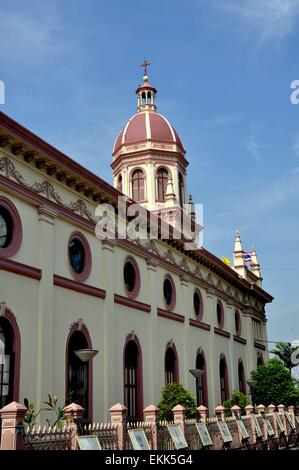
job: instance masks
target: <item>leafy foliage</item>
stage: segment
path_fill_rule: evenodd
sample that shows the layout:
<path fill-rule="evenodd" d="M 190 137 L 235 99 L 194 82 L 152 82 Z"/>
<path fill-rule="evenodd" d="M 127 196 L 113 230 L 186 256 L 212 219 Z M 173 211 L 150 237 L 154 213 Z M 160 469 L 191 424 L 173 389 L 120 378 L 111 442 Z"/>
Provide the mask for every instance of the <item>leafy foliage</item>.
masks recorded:
<path fill-rule="evenodd" d="M 30 430 L 36 423 L 38 415 L 43 411 L 48 411 L 53 413 L 55 417 L 51 419 L 46 419 L 47 424 L 52 427 L 56 426 L 61 429 L 63 425 L 63 421 L 65 418 L 65 407 L 58 406 L 58 400 L 57 396 L 48 395 L 48 401 L 42 402 L 47 407 L 42 407 L 36 411 L 33 403 L 29 403 L 27 398 L 24 399 L 24 405 L 27 409 L 24 419 L 24 422 Z"/>
<path fill-rule="evenodd" d="M 299 390 L 298 385 L 292 377 L 290 371 L 284 366 L 280 360 L 276 359 L 271 359 L 264 365 L 259 367 L 255 370 L 251 372 L 251 377 L 256 382 L 252 389 L 253 400 L 255 404 L 262 404 L 266 406 L 272 404 L 276 405 L 280 404 L 284 404 L 285 406 L 299 404 Z"/>
<path fill-rule="evenodd" d="M 172 420 L 173 418 L 172 408 L 178 405 L 183 405 L 186 409 L 186 417 L 191 418 L 196 416 L 196 403 L 194 398 L 190 391 L 186 390 L 181 384 L 173 383 L 169 383 L 161 390 L 162 397 L 158 405 L 159 411 L 159 420 Z"/>
<path fill-rule="evenodd" d="M 291 346 L 291 343 L 277 342 L 275 348 L 270 351 L 272 354 L 276 355 L 279 360 L 283 363 L 286 368 L 290 371 L 297 365 L 293 363 L 291 359 L 292 354 L 297 350 L 298 346 Z"/>
<path fill-rule="evenodd" d="M 249 403 L 249 401 L 246 395 L 241 392 L 235 391 L 229 400 L 224 401 L 223 405 L 225 409 L 225 416 L 227 417 L 232 415 L 231 411 L 231 407 L 235 405 L 239 406 L 241 409 L 240 411 L 241 415 L 246 415 L 245 408 Z"/>

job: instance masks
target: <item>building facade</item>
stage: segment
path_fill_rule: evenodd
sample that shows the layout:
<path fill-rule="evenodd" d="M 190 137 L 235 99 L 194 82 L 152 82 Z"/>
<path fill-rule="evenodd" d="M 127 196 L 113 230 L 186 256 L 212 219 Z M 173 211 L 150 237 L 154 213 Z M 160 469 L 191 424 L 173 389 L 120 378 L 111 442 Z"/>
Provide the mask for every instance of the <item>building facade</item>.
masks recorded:
<path fill-rule="evenodd" d="M 135 201 L 160 218 L 166 214 L 166 220 L 174 228 L 175 214 L 182 214 L 185 210 L 187 180 L 185 150 L 180 138 L 168 120 L 156 112 L 156 90 L 144 75 L 142 85 L 137 88 L 138 111 L 117 136 L 113 150 L 113 187 L 5 115 L 0 112 L 0 408 L 13 400 L 22 402 L 25 397 L 38 406 L 51 394 L 57 395 L 62 403 L 64 399 L 78 402 L 86 409 L 86 419 L 106 419 L 109 407 L 119 401 L 127 406 L 130 419 L 140 419 L 144 405 L 159 403 L 161 388 L 168 382 L 180 382 L 192 391 L 201 403 L 212 409 L 228 397 L 235 390 L 249 392 L 246 382 L 254 368 L 267 359 L 265 305 L 273 299 L 261 286 L 262 280 L 256 254 L 253 249 L 251 270 L 245 265 L 240 235 L 236 234 L 233 269 L 203 248 L 187 251 L 182 240 L 174 239 L 99 239 L 95 231 L 98 221 L 96 209 L 99 204 L 109 204 L 117 210 L 119 196 L 124 193 L 128 207 Z M 92 360 L 84 362 L 74 352 L 88 349 L 99 351 Z M 190 373 L 191 369 L 201 370 L 201 376 L 197 382 Z M 193 219 L 192 209 L 187 215 Z"/>

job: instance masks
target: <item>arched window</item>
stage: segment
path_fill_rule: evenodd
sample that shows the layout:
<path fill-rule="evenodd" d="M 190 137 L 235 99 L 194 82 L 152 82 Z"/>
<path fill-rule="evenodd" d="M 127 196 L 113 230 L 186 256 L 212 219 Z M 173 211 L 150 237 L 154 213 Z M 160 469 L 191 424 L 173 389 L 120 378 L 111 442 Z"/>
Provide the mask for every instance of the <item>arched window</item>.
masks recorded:
<path fill-rule="evenodd" d="M 202 371 L 203 372 L 196 381 L 197 391 L 197 406 L 203 405 L 207 407 L 208 409 L 208 401 L 207 382 L 207 378 L 206 363 L 204 353 L 200 350 L 199 350 L 196 357 L 196 369 L 198 369 Z"/>
<path fill-rule="evenodd" d="M 122 175 L 120 174 L 117 179 L 117 190 L 121 192 L 122 192 Z"/>
<path fill-rule="evenodd" d="M 142 98 L 142 104 L 146 104 L 146 93 L 144 92 L 143 91 L 141 96 Z"/>
<path fill-rule="evenodd" d="M 124 354 L 124 403 L 127 408 L 128 421 L 142 420 L 143 403 L 142 376 L 142 359 L 140 346 L 136 339 L 129 339 L 125 345 Z"/>
<path fill-rule="evenodd" d="M 183 206 L 184 202 L 184 182 L 183 177 L 181 173 L 179 173 L 179 203 L 181 207 Z"/>
<path fill-rule="evenodd" d="M 257 367 L 260 366 L 264 365 L 264 361 L 262 356 L 263 355 L 259 354 L 257 360 Z"/>
<path fill-rule="evenodd" d="M 220 383 L 220 389 L 221 403 L 225 402 L 224 401 L 229 399 L 228 375 L 226 360 L 224 356 L 222 355 L 220 359 L 219 367 Z"/>
<path fill-rule="evenodd" d="M 158 199 L 164 202 L 166 193 L 168 180 L 169 178 L 168 171 L 164 168 L 160 168 L 157 173 L 157 185 Z"/>
<path fill-rule="evenodd" d="M 173 382 L 178 383 L 179 380 L 178 375 L 178 363 L 177 354 L 174 346 L 170 346 L 166 348 L 165 357 L 165 384 L 171 383 Z"/>
<path fill-rule="evenodd" d="M 143 170 L 137 169 L 132 174 L 132 197 L 135 201 L 139 202 L 144 200 L 145 199 L 144 188 L 144 175 L 142 171 Z"/>
<path fill-rule="evenodd" d="M 91 348 L 90 339 L 89 337 L 88 340 L 82 330 L 76 329 L 70 333 L 67 345 L 67 372 L 68 370 L 67 384 L 66 399 L 67 403 L 77 403 L 85 409 L 83 419 L 91 418 L 91 412 L 90 408 L 91 404 L 91 392 L 92 394 L 91 385 L 92 361 L 88 362 L 83 362 L 74 352 L 78 350 Z"/>
<path fill-rule="evenodd" d="M 8 308 L 7 310 L 4 303 L 4 312 L 2 316 L 0 316 L 0 408 L 8 404 L 13 401 L 19 401 L 19 390 L 20 368 L 20 354 L 21 342 L 19 329 L 15 317 Z"/>
<path fill-rule="evenodd" d="M 238 375 L 239 391 L 245 394 L 246 394 L 245 374 L 244 369 L 243 363 L 241 359 L 240 358 L 238 365 Z"/>
<path fill-rule="evenodd" d="M 0 409 L 4 406 L 13 401 L 14 370 L 14 360 L 13 337 L 14 337 L 13 330 L 8 320 L 0 317 Z"/>

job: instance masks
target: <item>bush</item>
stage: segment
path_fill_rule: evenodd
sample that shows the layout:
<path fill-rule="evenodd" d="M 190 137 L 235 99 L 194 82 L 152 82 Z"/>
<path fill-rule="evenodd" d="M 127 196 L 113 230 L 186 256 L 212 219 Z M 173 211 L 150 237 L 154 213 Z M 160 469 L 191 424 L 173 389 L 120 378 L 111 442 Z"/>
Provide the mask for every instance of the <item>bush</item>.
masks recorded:
<path fill-rule="evenodd" d="M 256 405 L 262 404 L 266 406 L 271 404 L 276 405 L 282 404 L 286 406 L 299 404 L 299 390 L 298 385 L 292 377 L 290 372 L 282 363 L 282 362 L 276 359 L 271 359 L 264 365 L 259 367 L 251 373 L 251 378 L 257 382 L 252 388 L 252 392 L 253 400 Z"/>
<path fill-rule="evenodd" d="M 192 418 L 196 416 L 196 403 L 194 398 L 190 391 L 186 390 L 181 384 L 173 383 L 169 383 L 161 390 L 162 397 L 158 405 L 159 410 L 159 414 L 158 416 L 160 420 L 166 420 L 171 421 L 173 418 L 172 408 L 178 405 L 183 405 L 186 409 L 186 418 Z"/>
<path fill-rule="evenodd" d="M 225 416 L 227 417 L 232 415 L 231 411 L 231 407 L 235 405 L 239 406 L 241 408 L 240 412 L 242 416 L 246 414 L 245 409 L 246 406 L 250 403 L 246 395 L 241 392 L 239 392 L 235 391 L 229 400 L 224 401 L 223 405 L 225 409 Z"/>

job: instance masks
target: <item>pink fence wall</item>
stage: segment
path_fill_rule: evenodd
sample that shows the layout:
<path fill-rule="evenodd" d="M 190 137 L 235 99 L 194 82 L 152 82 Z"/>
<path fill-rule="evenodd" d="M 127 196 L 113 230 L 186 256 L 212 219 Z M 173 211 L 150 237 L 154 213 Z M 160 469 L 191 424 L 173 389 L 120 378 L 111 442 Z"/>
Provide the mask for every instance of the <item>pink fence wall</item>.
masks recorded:
<path fill-rule="evenodd" d="M 1 436 L 1 450 L 29 449 L 34 450 L 78 450 L 77 435 L 96 435 L 103 450 L 128 450 L 133 448 L 128 431 L 135 428 L 143 428 L 151 449 L 156 450 L 174 450 L 175 447 L 167 427 L 170 422 L 161 422 L 158 418 L 159 409 L 152 404 L 144 409 L 144 421 L 135 423 L 127 422 L 127 411 L 125 405 L 117 404 L 110 408 L 111 422 L 105 423 L 94 423 L 87 426 L 76 425 L 76 421 L 82 416 L 84 411 L 80 406 L 73 403 L 67 407 L 65 423 L 60 427 L 35 427 L 28 429 L 24 423 L 24 418 L 27 409 L 15 401 L 0 410 L 2 423 Z M 215 417 L 208 419 L 206 407 L 200 406 L 198 410 L 198 420 L 206 424 L 213 443 L 212 449 L 223 449 L 223 441 L 218 425 L 218 421 L 225 421 L 232 436 L 232 441 L 228 447 L 233 449 L 242 448 L 272 449 L 295 446 L 299 445 L 299 421 L 294 414 L 294 407 L 289 407 L 286 411 L 282 404 L 276 408 L 272 404 L 266 409 L 262 404 L 257 407 L 258 414 L 255 415 L 262 431 L 262 438 L 257 438 L 254 420 L 254 408 L 249 404 L 246 408 L 246 415 L 241 417 L 249 436 L 247 440 L 242 440 L 242 435 L 236 420 L 240 418 L 240 408 L 235 405 L 232 409 L 232 416 L 225 419 L 223 406 L 218 406 L 214 411 Z M 196 427 L 196 419 L 185 419 L 185 408 L 178 404 L 173 410 L 173 423 L 180 425 L 190 450 L 201 450 L 203 446 Z M 269 436 L 264 417 L 269 420 L 274 431 L 274 436 Z M 283 433 L 279 427 L 279 416 L 283 425 Z M 289 412 L 290 423 L 284 411 Z"/>

